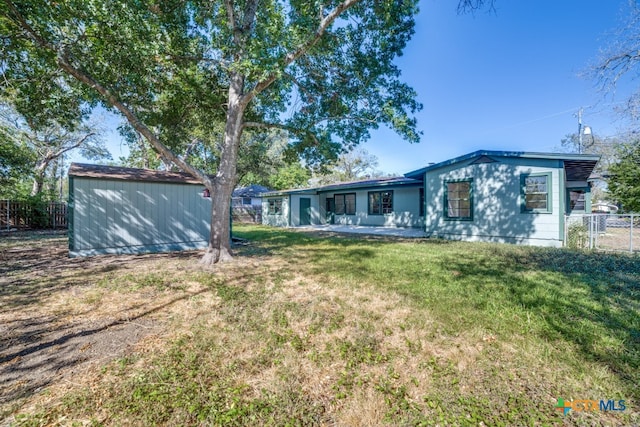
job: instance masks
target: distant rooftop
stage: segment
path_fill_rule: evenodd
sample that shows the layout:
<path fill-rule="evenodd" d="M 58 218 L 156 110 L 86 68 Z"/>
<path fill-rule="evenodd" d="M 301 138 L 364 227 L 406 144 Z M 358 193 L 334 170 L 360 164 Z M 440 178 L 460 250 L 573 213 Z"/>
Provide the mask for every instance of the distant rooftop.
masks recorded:
<path fill-rule="evenodd" d="M 271 191 L 270 189 L 261 185 L 254 184 L 249 186 L 236 188 L 233 192 L 233 197 L 259 197 L 263 193 Z"/>

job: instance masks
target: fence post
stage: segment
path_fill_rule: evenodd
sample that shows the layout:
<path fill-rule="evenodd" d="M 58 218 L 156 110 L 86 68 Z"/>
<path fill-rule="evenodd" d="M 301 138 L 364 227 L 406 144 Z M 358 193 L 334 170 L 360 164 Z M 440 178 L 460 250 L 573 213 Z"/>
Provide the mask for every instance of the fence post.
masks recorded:
<path fill-rule="evenodd" d="M 633 229 L 634 223 L 634 214 L 631 214 L 630 223 L 630 230 L 629 249 L 630 253 L 633 253 L 633 233 L 634 227 Z"/>

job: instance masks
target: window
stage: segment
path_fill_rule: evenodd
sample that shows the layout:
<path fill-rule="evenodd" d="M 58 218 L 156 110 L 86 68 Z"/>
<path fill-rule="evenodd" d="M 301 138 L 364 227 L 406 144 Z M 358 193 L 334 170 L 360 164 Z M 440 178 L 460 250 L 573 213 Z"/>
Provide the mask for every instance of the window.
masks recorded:
<path fill-rule="evenodd" d="M 585 198 L 585 190 L 569 190 L 569 212 L 578 211 L 586 211 Z"/>
<path fill-rule="evenodd" d="M 389 214 L 393 212 L 393 191 L 383 191 L 379 192 L 368 192 L 368 215 L 376 215 Z"/>
<path fill-rule="evenodd" d="M 445 181 L 445 193 L 444 197 L 445 215 L 445 219 L 462 220 L 473 220 L 472 179 L 464 179 L 466 180 L 450 181 Z"/>
<path fill-rule="evenodd" d="M 351 215 L 355 215 L 356 207 L 356 193 L 350 193 L 346 194 L 334 194 L 335 206 L 335 214 L 341 215 L 342 214 Z"/>
<path fill-rule="evenodd" d="M 251 205 L 252 203 L 252 199 L 249 197 L 243 197 L 242 200 L 242 204 L 245 205 Z"/>
<path fill-rule="evenodd" d="M 268 214 L 273 215 L 280 215 L 282 212 L 282 200 L 283 199 L 280 198 L 276 199 L 269 199 L 268 202 Z"/>
<path fill-rule="evenodd" d="M 551 212 L 550 188 L 551 178 L 550 174 L 521 174 L 522 198 L 522 212 Z"/>
<path fill-rule="evenodd" d="M 423 217 L 424 215 L 425 217 L 425 203 L 424 188 L 420 188 L 419 191 L 419 216 Z"/>

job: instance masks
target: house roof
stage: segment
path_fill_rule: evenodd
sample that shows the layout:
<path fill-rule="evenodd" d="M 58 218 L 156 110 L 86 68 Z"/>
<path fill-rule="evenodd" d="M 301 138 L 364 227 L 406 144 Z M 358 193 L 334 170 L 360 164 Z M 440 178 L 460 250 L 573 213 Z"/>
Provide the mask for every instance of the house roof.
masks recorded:
<path fill-rule="evenodd" d="M 234 190 L 232 197 L 259 197 L 261 193 L 272 191 L 266 187 L 259 185 L 255 184 L 245 187 L 241 187 Z"/>
<path fill-rule="evenodd" d="M 94 179 L 123 180 L 130 181 L 160 182 L 175 183 L 199 184 L 201 183 L 189 174 L 182 172 L 174 172 L 112 166 L 88 164 L 76 163 L 72 163 L 67 174 L 71 177 L 80 177 Z"/>
<path fill-rule="evenodd" d="M 423 177 L 424 173 L 451 165 L 482 157 L 505 157 L 531 159 L 538 159 L 559 160 L 564 162 L 564 166 L 567 174 L 567 180 L 586 180 L 600 158 L 598 155 L 584 154 L 554 153 L 522 152 L 520 151 L 497 151 L 481 150 L 438 163 L 406 173 L 404 177 L 418 179 Z"/>
<path fill-rule="evenodd" d="M 368 179 L 355 181 L 343 182 L 317 187 L 311 188 L 290 190 L 274 191 L 261 194 L 264 197 L 294 194 L 316 194 L 320 192 L 326 192 L 338 190 L 345 190 L 378 187 L 397 186 L 418 185 L 422 183 L 422 179 L 414 179 L 401 176 L 397 177 L 392 177 L 373 179 Z"/>

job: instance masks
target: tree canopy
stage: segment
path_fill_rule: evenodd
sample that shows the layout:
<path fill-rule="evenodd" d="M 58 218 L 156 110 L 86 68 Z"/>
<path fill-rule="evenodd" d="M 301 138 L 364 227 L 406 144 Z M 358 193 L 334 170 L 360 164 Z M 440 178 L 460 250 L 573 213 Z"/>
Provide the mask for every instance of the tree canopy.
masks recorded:
<path fill-rule="evenodd" d="M 57 2 L 0 0 L 0 33 L 4 35 L 0 47 L 1 88 L 10 93 L 17 109 L 38 124 L 54 119 L 64 123 L 84 115 L 98 102 L 121 113 L 133 129 L 144 137 L 161 157 L 196 177 L 212 191 L 213 205 L 210 244 L 204 262 L 212 262 L 229 257 L 228 221 L 230 196 L 237 177 L 240 144 L 244 130 L 285 129 L 290 141 L 287 150 L 300 154 L 310 166 L 336 157 L 344 148 L 350 148 L 369 138 L 369 131 L 382 125 L 390 127 L 408 142 L 420 140 L 413 114 L 421 108 L 412 89 L 402 82 L 394 59 L 399 56 L 413 32 L 418 0 L 331 0 L 326 2 L 237 0 L 213 1 L 196 0 L 184 1 L 72 0 Z M 185 155 L 186 145 L 195 144 L 219 144 L 216 175 L 212 179 Z"/>
<path fill-rule="evenodd" d="M 611 165 L 609 170 L 610 174 L 608 185 L 610 196 L 619 204 L 625 212 L 640 212 L 640 141 L 637 140 L 631 143 L 624 144 L 619 147 L 619 162 Z"/>
<path fill-rule="evenodd" d="M 80 122 L 71 122 L 64 125 L 54 120 L 49 120 L 37 127 L 15 111 L 12 107 L 0 101 L 0 135 L 2 167 L 6 179 L 10 180 L 11 184 L 4 185 L 3 197 L 20 198 L 24 196 L 25 181 L 31 181 L 30 196 L 36 196 L 41 194 L 44 188 L 45 181 L 54 182 L 58 177 L 58 168 L 72 151 L 79 151 L 84 158 L 92 160 L 107 159 L 111 157 L 101 137 L 102 130 L 95 123 L 86 121 Z M 50 194 L 43 197 L 50 198 Z"/>

